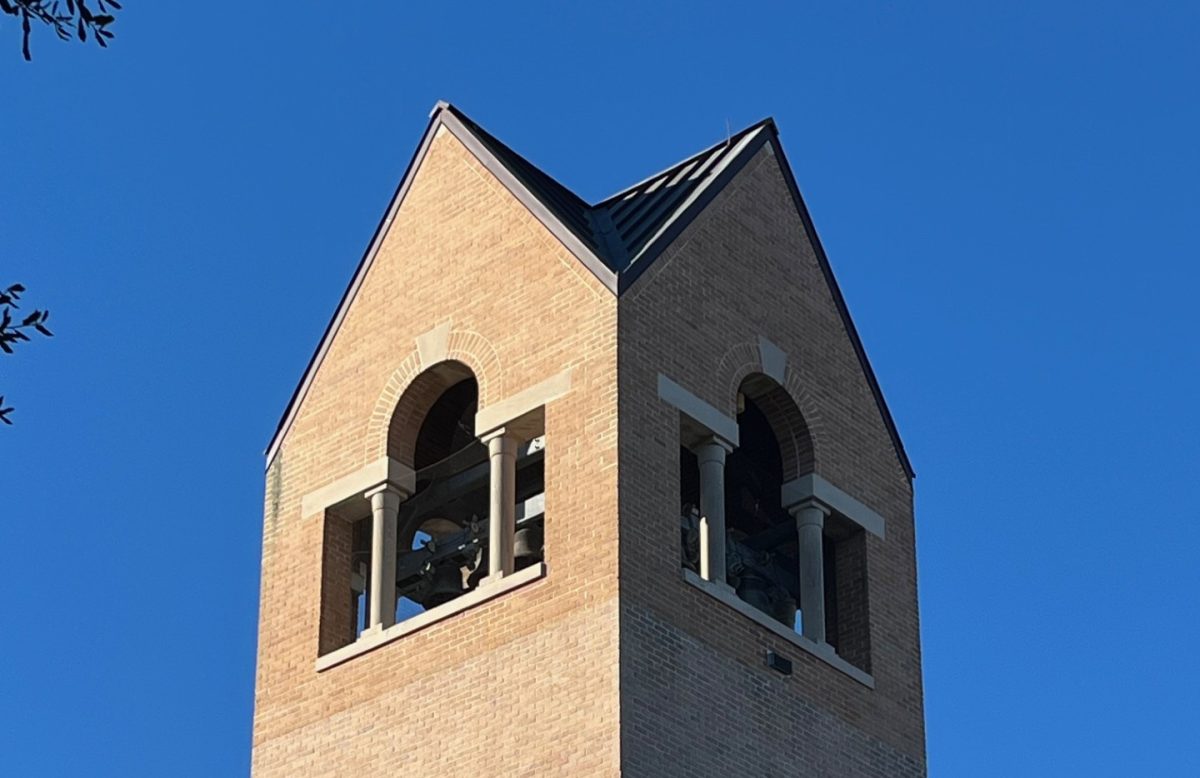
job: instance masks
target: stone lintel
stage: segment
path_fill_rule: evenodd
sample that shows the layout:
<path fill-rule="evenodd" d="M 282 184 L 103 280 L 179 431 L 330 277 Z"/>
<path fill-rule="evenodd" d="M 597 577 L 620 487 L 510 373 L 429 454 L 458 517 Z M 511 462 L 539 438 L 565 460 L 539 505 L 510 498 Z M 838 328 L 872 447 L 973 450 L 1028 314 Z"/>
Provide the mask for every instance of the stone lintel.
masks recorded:
<path fill-rule="evenodd" d="M 738 422 L 660 373 L 658 377 L 658 394 L 660 399 L 679 410 L 681 414 L 681 444 L 690 448 L 708 438 L 715 437 L 725 443 L 730 450 L 738 445 Z"/>
<path fill-rule="evenodd" d="M 368 515 L 370 510 L 369 501 L 364 495 L 367 491 L 385 484 L 390 484 L 406 495 L 412 494 L 415 489 L 415 473 L 411 468 L 390 457 L 383 457 L 305 495 L 301 503 L 301 516 L 307 517 L 335 506 L 360 501 L 363 515 Z"/>
<path fill-rule="evenodd" d="M 544 408 L 546 404 L 566 394 L 571 388 L 571 370 L 567 369 L 533 386 L 479 410 L 475 418 L 476 436 L 483 437 L 501 427 L 523 443 L 543 433 L 544 427 Z"/>
<path fill-rule="evenodd" d="M 831 510 L 859 525 L 865 530 L 881 538 L 885 537 L 885 520 L 881 515 L 814 472 L 788 482 L 781 487 L 782 504 L 789 509 L 810 500 L 815 500 Z"/>

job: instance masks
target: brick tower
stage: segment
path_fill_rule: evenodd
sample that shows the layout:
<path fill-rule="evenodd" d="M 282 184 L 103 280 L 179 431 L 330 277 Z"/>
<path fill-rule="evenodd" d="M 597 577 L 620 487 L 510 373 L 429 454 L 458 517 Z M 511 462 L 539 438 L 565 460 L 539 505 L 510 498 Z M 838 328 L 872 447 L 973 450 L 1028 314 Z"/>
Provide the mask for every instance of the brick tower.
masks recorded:
<path fill-rule="evenodd" d="M 255 776 L 916 776 L 925 774 L 911 467 L 769 119 L 599 203 L 586 203 L 447 104 L 437 104 L 422 141 L 268 448 L 253 757 Z"/>

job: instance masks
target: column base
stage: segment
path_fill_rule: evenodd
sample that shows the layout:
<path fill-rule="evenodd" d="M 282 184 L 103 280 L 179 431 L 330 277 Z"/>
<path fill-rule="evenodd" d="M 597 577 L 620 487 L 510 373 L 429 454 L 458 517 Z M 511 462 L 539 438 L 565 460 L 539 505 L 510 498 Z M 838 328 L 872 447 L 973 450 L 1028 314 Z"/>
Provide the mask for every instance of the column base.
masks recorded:
<path fill-rule="evenodd" d="M 730 596 L 737 597 L 736 591 L 734 587 L 726 582 L 720 582 L 704 579 L 708 584 L 717 590 Z"/>
<path fill-rule="evenodd" d="M 505 574 L 501 572 L 492 573 L 479 580 L 479 587 L 481 588 L 498 584 L 503 580 L 511 576 L 511 574 Z"/>

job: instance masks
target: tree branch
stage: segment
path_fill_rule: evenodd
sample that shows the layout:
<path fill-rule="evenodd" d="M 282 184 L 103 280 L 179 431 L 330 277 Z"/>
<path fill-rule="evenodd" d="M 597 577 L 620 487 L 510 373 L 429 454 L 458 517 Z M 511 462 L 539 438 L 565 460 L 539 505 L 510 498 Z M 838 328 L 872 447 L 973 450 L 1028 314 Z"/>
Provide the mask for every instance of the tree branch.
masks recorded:
<path fill-rule="evenodd" d="M 99 46 L 106 48 L 108 40 L 115 36 L 107 27 L 116 20 L 111 11 L 123 9 L 118 0 L 0 0 L 0 14 L 21 18 L 22 38 L 22 55 L 27 62 L 32 59 L 30 45 L 32 21 L 36 21 L 51 28 L 61 40 L 69 40 L 74 36 L 84 43 L 90 34 Z"/>

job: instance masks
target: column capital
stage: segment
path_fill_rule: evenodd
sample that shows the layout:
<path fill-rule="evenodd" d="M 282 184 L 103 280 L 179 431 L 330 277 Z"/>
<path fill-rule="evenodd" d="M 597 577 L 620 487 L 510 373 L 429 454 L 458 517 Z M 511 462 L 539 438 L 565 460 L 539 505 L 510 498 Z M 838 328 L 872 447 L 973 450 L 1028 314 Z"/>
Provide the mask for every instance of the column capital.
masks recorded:
<path fill-rule="evenodd" d="M 736 448 L 735 444 L 730 442 L 720 435 L 714 434 L 700 440 L 689 447 L 701 460 L 705 458 L 715 458 L 719 457 L 723 460 L 725 456 Z"/>
<path fill-rule="evenodd" d="M 366 490 L 363 494 L 364 499 L 370 500 L 377 495 L 384 494 L 391 494 L 396 496 L 398 502 L 402 502 L 412 495 L 412 491 L 407 488 L 390 481 L 386 481 Z"/>
<path fill-rule="evenodd" d="M 809 499 L 815 499 L 829 512 L 834 512 L 860 526 L 865 530 L 881 538 L 884 538 L 885 524 L 884 517 L 830 482 L 814 472 L 805 475 L 783 484 L 780 491 L 781 503 L 790 510 L 792 506 L 797 506 Z"/>
<path fill-rule="evenodd" d="M 797 503 L 787 507 L 787 511 L 801 524 L 823 524 L 825 518 L 832 513 L 831 508 L 817 498 L 809 497 Z"/>
<path fill-rule="evenodd" d="M 479 440 L 490 448 L 494 440 L 499 445 L 503 445 L 507 444 L 515 447 L 519 441 L 519 437 L 515 434 L 506 426 L 500 426 L 489 431 L 479 436 Z"/>

